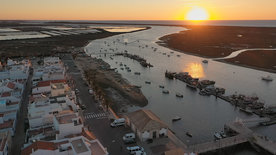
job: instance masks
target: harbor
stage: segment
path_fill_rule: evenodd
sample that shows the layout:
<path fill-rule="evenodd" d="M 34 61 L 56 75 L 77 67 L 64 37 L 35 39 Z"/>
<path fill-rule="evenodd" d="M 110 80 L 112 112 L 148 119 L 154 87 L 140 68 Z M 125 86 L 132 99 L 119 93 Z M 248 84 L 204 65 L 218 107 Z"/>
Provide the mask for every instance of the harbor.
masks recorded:
<path fill-rule="evenodd" d="M 261 99 L 265 101 L 265 106 L 272 106 L 276 96 L 272 94 L 275 90 L 275 82 L 266 83 L 260 78 L 268 73 L 213 61 L 208 59 L 208 63 L 203 63 L 201 58 L 176 52 L 166 48 L 161 47 L 154 43 L 160 37 L 164 35 L 177 32 L 184 28 L 171 27 L 165 28 L 156 26 L 151 29 L 141 32 L 117 36 L 91 42 L 84 50 L 90 55 L 104 60 L 113 68 L 120 68 L 120 62 L 128 66 L 132 72 L 118 69 L 118 72 L 132 84 L 139 87 L 150 103 L 144 109 L 150 109 L 169 125 L 170 129 L 184 142 L 189 145 L 197 144 L 210 141 L 214 139 L 214 133 L 223 130 L 225 122 L 231 122 L 237 118 L 259 118 L 254 114 L 250 115 L 240 110 L 241 109 L 228 103 L 227 98 L 217 98 L 213 95 L 207 96 L 200 95 L 198 88 L 194 89 L 193 86 L 178 80 L 170 80 L 163 75 L 166 71 L 173 71 L 177 73 L 182 72 L 188 72 L 193 77 L 198 78 L 199 81 L 203 79 L 212 79 L 219 88 L 225 88 L 225 92 L 224 96 L 229 96 L 238 92 L 247 96 L 255 94 Z M 114 49 L 118 48 L 118 52 L 127 50 L 129 54 L 138 55 L 146 60 L 155 67 L 150 68 L 141 66 L 139 62 L 133 60 L 122 56 L 118 57 L 112 56 L 113 60 L 109 57 L 115 53 L 110 51 L 110 47 L 104 44 L 105 41 L 111 45 L 115 40 Z M 276 125 L 266 127 L 260 126 L 254 129 L 259 133 L 276 139 L 276 134 L 274 131 Z M 105 55 L 99 52 L 102 47 L 112 54 Z M 117 39 L 124 40 L 128 40 L 127 46 L 116 41 Z M 129 112 L 139 109 L 139 107 L 128 107 Z M 181 117 L 181 120 L 173 122 L 171 121 L 176 116 Z M 176 93 L 182 94 L 184 98 L 176 97 Z M 193 137 L 185 135 L 188 131 Z M 169 94 L 162 93 L 167 90 Z M 275 74 L 270 75 L 275 79 Z M 149 85 L 145 81 L 151 82 Z M 205 128 L 200 127 L 205 125 Z"/>
<path fill-rule="evenodd" d="M 179 80 L 186 83 L 188 87 L 195 90 L 197 89 L 199 90 L 199 94 L 204 96 L 208 96 L 212 95 L 225 101 L 237 107 L 239 107 L 240 111 L 241 111 L 247 114 L 253 114 L 253 113 L 261 117 L 266 117 L 272 119 L 259 125 L 271 125 L 276 124 L 276 111 L 271 107 L 265 107 L 263 102 L 259 101 L 259 98 L 256 96 L 248 96 L 241 94 L 236 94 L 238 93 L 228 96 L 224 95 L 226 90 L 224 88 L 216 87 L 215 84 L 217 82 L 210 80 L 199 80 L 198 78 L 194 78 L 187 72 L 182 72 L 178 73 L 174 72 L 170 72 L 166 71 L 165 73 L 165 77 L 171 80 L 175 80 L 173 79 Z"/>

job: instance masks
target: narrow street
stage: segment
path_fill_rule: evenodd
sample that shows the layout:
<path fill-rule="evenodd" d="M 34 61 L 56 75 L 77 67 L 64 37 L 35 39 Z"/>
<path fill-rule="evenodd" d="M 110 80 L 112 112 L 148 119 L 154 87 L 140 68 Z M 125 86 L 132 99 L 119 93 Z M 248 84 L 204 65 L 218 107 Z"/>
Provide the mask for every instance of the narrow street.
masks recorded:
<path fill-rule="evenodd" d="M 19 155 L 21 151 L 21 147 L 23 146 L 25 139 L 25 118 L 27 118 L 27 113 L 28 113 L 27 109 L 29 100 L 29 95 L 31 91 L 32 85 L 32 73 L 33 71 L 30 67 L 30 73 L 26 83 L 26 86 L 22 94 L 22 99 L 20 105 L 20 109 L 18 113 L 17 114 L 17 119 L 15 131 L 14 137 L 12 139 L 11 154 L 14 155 Z"/>
<path fill-rule="evenodd" d="M 108 118 L 108 114 L 106 113 L 100 108 L 99 107 L 98 103 L 94 100 L 92 95 L 88 93 L 89 87 L 82 78 L 81 73 L 75 65 L 71 57 L 67 57 L 63 59 L 64 64 L 69 67 L 67 72 L 72 78 L 75 82 L 75 89 L 79 89 L 79 93 L 77 95 L 81 104 L 84 104 L 86 108 L 87 109 L 83 110 L 83 114 L 85 122 L 85 126 L 87 126 L 93 133 L 100 141 L 103 145 L 105 147 L 107 147 L 107 151 L 112 155 L 127 155 L 128 153 L 126 149 L 127 146 L 123 144 L 122 138 L 124 134 L 131 132 L 132 131 L 128 128 L 124 127 L 120 127 L 114 128 L 110 127 L 110 121 Z M 122 151 L 121 149 L 122 146 Z"/>

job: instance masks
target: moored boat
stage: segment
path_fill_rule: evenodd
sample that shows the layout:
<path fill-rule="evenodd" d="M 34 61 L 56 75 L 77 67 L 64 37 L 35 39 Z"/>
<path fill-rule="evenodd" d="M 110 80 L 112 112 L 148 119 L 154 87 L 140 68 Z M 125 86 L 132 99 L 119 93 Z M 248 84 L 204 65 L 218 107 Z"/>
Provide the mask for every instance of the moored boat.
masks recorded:
<path fill-rule="evenodd" d="M 192 133 L 186 132 L 186 135 L 190 137 L 194 136 L 191 134 Z"/>
<path fill-rule="evenodd" d="M 262 76 L 262 80 L 270 82 L 274 80 L 273 79 L 272 77 L 268 75 L 269 76 L 263 77 Z"/>
<path fill-rule="evenodd" d="M 177 116 L 176 116 L 171 120 L 174 122 L 182 119 L 180 118 L 182 117 Z"/>
<path fill-rule="evenodd" d="M 142 73 L 138 72 L 134 72 L 135 75 L 140 75 Z"/>
<path fill-rule="evenodd" d="M 196 86 L 191 84 L 186 84 L 187 87 L 193 89 L 193 90 L 197 90 Z"/>
<path fill-rule="evenodd" d="M 176 93 L 176 97 L 183 98 L 183 95 L 179 93 Z"/>
<path fill-rule="evenodd" d="M 169 91 L 167 90 L 163 90 L 162 93 L 165 94 L 169 94 Z"/>
<path fill-rule="evenodd" d="M 159 88 L 165 88 L 163 85 L 159 85 Z"/>
<path fill-rule="evenodd" d="M 218 139 L 222 139 L 222 136 L 217 132 L 215 132 L 214 135 L 215 138 Z"/>
<path fill-rule="evenodd" d="M 146 84 L 151 84 L 151 82 L 149 81 L 145 81 Z"/>

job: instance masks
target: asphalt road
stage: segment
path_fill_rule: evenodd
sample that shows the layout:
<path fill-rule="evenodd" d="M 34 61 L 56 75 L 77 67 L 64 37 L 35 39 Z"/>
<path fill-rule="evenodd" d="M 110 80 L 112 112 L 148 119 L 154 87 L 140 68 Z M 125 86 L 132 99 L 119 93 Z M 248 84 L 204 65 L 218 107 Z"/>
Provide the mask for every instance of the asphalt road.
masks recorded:
<path fill-rule="evenodd" d="M 67 57 L 63 59 L 64 64 L 69 67 L 67 72 L 75 82 L 75 89 L 79 89 L 79 94 L 78 92 L 77 96 L 81 104 L 85 104 L 86 108 L 82 113 L 84 117 L 85 123 L 89 130 L 93 132 L 93 133 L 97 138 L 103 145 L 105 147 L 107 147 L 107 151 L 112 155 L 121 155 L 128 154 L 126 147 L 130 145 L 128 145 L 123 144 L 122 138 L 124 134 L 131 132 L 132 131 L 128 128 L 123 126 L 114 128 L 110 127 L 110 121 L 108 118 L 108 114 L 101 109 L 98 104 L 93 98 L 93 96 L 89 94 L 88 90 L 90 90 L 88 86 L 82 78 L 80 72 L 70 57 L 66 56 Z M 135 144 L 130 144 L 133 146 L 135 146 Z"/>
<path fill-rule="evenodd" d="M 19 155 L 21 151 L 21 148 L 25 142 L 25 130 L 24 132 L 25 126 L 25 121 L 24 121 L 27 116 L 28 111 L 27 109 L 29 100 L 29 96 L 32 86 L 32 74 L 29 74 L 29 76 L 27 80 L 25 88 L 22 95 L 21 103 L 19 112 L 17 112 L 17 119 L 15 131 L 14 137 L 12 139 L 11 154 L 14 155 Z"/>

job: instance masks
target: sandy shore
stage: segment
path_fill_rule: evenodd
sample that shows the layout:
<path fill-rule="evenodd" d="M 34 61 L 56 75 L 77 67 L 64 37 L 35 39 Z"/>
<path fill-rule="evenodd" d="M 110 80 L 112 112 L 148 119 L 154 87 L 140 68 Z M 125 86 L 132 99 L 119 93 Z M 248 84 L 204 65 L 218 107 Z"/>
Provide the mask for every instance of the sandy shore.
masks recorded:
<path fill-rule="evenodd" d="M 160 38 L 159 45 L 167 47 L 184 53 L 210 58 L 219 58 L 224 57 L 229 55 L 233 52 L 241 49 L 256 48 L 276 48 L 276 28 L 249 27 L 234 27 L 212 26 L 189 26 L 187 31 L 183 31 L 179 33 L 168 35 Z M 242 53 L 240 56 L 231 59 L 223 60 L 223 62 L 233 63 L 233 64 L 245 66 L 257 69 L 265 70 L 276 71 L 275 64 L 273 60 L 276 60 L 276 55 L 271 51 L 250 51 Z M 234 63 L 238 61 L 240 63 Z"/>

